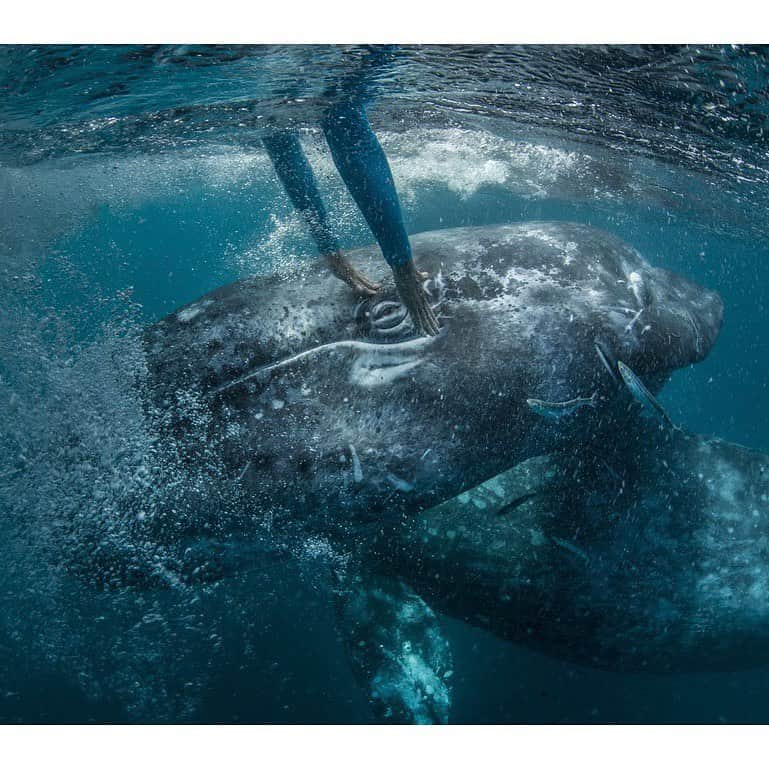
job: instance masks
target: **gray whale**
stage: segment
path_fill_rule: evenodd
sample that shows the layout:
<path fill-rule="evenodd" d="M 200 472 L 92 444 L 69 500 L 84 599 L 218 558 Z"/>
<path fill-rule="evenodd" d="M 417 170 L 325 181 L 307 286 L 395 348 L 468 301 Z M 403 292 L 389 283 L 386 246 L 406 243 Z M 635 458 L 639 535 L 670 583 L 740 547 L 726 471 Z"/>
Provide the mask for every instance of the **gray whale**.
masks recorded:
<path fill-rule="evenodd" d="M 624 429 L 632 437 L 638 417 L 615 371 L 620 359 L 657 392 L 673 370 L 705 358 L 717 338 L 723 313 L 720 297 L 670 272 L 650 266 L 636 250 L 605 232 L 581 224 L 537 223 L 426 232 L 411 238 L 417 261 L 432 276 L 427 286 L 444 328 L 437 339 L 415 338 L 391 286 L 363 302 L 315 262 L 287 274 L 252 278 L 221 288 L 176 311 L 145 332 L 150 377 L 147 412 L 184 461 L 209 473 L 237 502 L 146 517 L 132 523 L 137 540 L 177 542 L 181 551 L 199 553 L 216 579 L 228 568 L 209 568 L 224 545 L 247 542 L 266 520 L 281 532 L 324 533 L 350 558 L 346 568 L 335 568 L 340 628 L 356 675 L 381 719 L 412 722 L 447 721 L 451 702 L 451 653 L 434 610 L 441 610 L 547 652 L 609 667 L 678 666 L 681 647 L 644 644 L 650 635 L 634 629 L 651 612 L 661 622 L 682 612 L 684 568 L 674 559 L 676 539 L 687 534 L 680 508 L 662 554 L 658 543 L 634 564 L 623 548 L 637 537 L 640 509 L 648 509 L 652 527 L 667 520 L 653 513 L 657 498 L 648 456 L 663 456 L 656 432 L 636 445 L 627 439 L 618 457 L 603 457 Z M 578 408 L 564 420 L 550 420 L 530 408 L 526 401 L 569 402 L 599 391 L 595 408 Z M 349 256 L 373 277 L 384 272 L 377 250 L 368 247 Z M 697 458 L 668 448 L 668 465 L 690 475 Z M 484 511 L 485 483 L 497 484 L 505 513 Z M 619 505 L 615 485 L 605 486 L 605 476 L 626 483 Z M 667 579 L 666 603 L 648 598 Z M 180 559 L 180 579 L 200 572 Z M 712 635 L 732 650 L 719 622 Z M 510 490 L 501 479 L 518 476 L 531 482 L 514 481 Z M 696 521 L 707 508 L 696 501 Z"/>
<path fill-rule="evenodd" d="M 211 467 L 241 490 L 243 515 L 191 514 L 183 524 L 189 536 L 245 533 L 259 515 L 268 514 L 280 525 L 331 532 L 344 541 L 399 522 L 401 517 L 433 506 L 528 458 L 550 452 L 599 430 L 618 387 L 595 351 L 598 344 L 610 359 L 621 359 L 657 389 L 674 369 L 703 359 L 714 343 L 723 317 L 719 296 L 667 271 L 650 266 L 637 251 L 607 233 L 584 225 L 557 223 L 526 224 L 445 230 L 414 235 L 412 242 L 417 262 L 433 276 L 428 286 L 442 320 L 443 332 L 437 339 L 415 338 L 389 287 L 372 299 L 358 303 L 347 288 L 315 262 L 291 274 L 248 279 L 217 290 L 167 317 L 146 332 L 154 404 L 190 462 Z M 581 410 L 565 423 L 552 423 L 530 410 L 525 400 L 564 401 L 600 390 L 603 408 Z M 381 258 L 373 247 L 349 255 L 368 275 L 382 274 Z"/>

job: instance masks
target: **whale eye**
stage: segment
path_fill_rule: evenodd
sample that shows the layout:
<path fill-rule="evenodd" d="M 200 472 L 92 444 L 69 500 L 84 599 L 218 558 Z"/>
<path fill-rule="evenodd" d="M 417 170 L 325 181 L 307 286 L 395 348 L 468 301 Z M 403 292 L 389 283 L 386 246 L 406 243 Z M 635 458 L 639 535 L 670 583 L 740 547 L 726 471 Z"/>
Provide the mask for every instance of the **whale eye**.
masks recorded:
<path fill-rule="evenodd" d="M 394 330 L 403 323 L 407 316 L 407 311 L 404 305 L 398 302 L 390 301 L 381 301 L 372 308 L 370 316 L 372 325 L 378 330 L 383 331 Z"/>

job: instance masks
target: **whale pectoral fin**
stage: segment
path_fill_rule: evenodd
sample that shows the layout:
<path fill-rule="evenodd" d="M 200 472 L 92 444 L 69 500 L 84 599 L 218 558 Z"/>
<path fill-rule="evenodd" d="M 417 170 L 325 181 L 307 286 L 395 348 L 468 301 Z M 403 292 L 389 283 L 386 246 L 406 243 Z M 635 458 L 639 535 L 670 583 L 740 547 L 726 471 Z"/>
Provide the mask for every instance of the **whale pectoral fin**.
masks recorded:
<path fill-rule="evenodd" d="M 339 626 L 344 639 L 354 676 L 365 690 L 377 719 L 388 723 L 422 724 L 447 723 L 451 701 L 452 654 L 449 644 L 443 633 L 435 614 L 426 603 L 401 580 L 378 574 L 365 573 L 348 578 L 341 578 L 337 599 Z"/>

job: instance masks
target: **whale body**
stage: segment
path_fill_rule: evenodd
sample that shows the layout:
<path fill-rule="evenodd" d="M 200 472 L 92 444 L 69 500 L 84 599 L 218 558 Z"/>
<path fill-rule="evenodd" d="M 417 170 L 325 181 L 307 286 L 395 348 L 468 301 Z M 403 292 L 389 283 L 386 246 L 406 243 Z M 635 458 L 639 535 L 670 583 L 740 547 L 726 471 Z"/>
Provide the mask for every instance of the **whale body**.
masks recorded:
<path fill-rule="evenodd" d="M 600 358 L 621 359 L 657 389 L 674 369 L 701 360 L 711 348 L 720 328 L 723 307 L 718 296 L 672 273 L 650 266 L 635 249 L 595 227 L 562 223 L 527 224 L 445 230 L 412 236 L 416 262 L 432 276 L 427 286 L 443 325 L 438 338 L 415 338 L 406 315 L 387 284 L 377 296 L 361 302 L 317 261 L 289 274 L 253 278 L 219 289 L 170 315 L 146 332 L 153 398 L 167 432 L 181 444 L 189 462 L 211 466 L 243 494 L 243 515 L 191 514 L 185 524 L 188 535 L 245 532 L 258 516 L 268 513 L 276 523 L 333 533 L 342 540 L 400 522 L 401 517 L 433 506 L 518 463 L 596 432 L 607 409 L 581 409 L 569 419 L 552 423 L 531 410 L 526 399 L 560 402 L 598 392 L 608 405 L 618 387 Z M 373 247 L 349 254 L 358 267 L 375 278 L 383 272 L 382 259 Z"/>
<path fill-rule="evenodd" d="M 316 262 L 284 274 L 254 277 L 225 286 L 180 309 L 147 330 L 147 411 L 160 436 L 187 465 L 200 469 L 212 480 L 212 504 L 131 518 L 130 538 L 178 547 L 176 560 L 163 550 L 163 567 L 142 573 L 142 564 L 106 569 L 137 584 L 158 585 L 176 568 L 174 579 L 220 579 L 241 563 L 227 560 L 269 522 L 269 528 L 301 537 L 322 532 L 347 559 L 334 567 L 339 625 L 353 669 L 378 716 L 384 720 L 422 723 L 449 720 L 453 661 L 436 612 L 445 612 L 542 651 L 609 667 L 677 667 L 686 644 L 679 639 L 669 647 L 639 628 L 650 611 L 659 623 L 683 615 L 684 567 L 675 560 L 675 534 L 636 556 L 638 583 L 628 563 L 628 542 L 637 542 L 640 511 L 647 510 L 653 528 L 659 500 L 647 454 L 662 455 L 655 432 L 617 456 L 600 458 L 639 418 L 616 370 L 621 360 L 656 393 L 675 369 L 706 357 L 719 333 L 724 309 L 717 294 L 647 263 L 635 249 L 608 233 L 576 223 L 533 223 L 425 232 L 411 237 L 416 262 L 431 275 L 426 287 L 443 327 L 438 338 L 416 338 L 392 286 L 386 283 L 376 296 L 361 300 Z M 349 255 L 358 268 L 375 278 L 384 274 L 379 251 L 366 247 Z M 561 404 L 588 397 L 595 407 L 574 409 L 555 420 L 528 403 Z M 669 465 L 690 476 L 698 467 L 695 455 L 667 447 Z M 675 511 L 665 514 L 686 532 L 685 518 L 672 481 L 667 490 Z M 607 487 L 602 464 L 624 466 L 623 472 L 604 471 L 613 481 Z M 716 621 L 711 635 L 732 650 Z M 625 486 L 616 505 L 617 477 Z M 654 591 L 668 579 L 668 591 Z"/>

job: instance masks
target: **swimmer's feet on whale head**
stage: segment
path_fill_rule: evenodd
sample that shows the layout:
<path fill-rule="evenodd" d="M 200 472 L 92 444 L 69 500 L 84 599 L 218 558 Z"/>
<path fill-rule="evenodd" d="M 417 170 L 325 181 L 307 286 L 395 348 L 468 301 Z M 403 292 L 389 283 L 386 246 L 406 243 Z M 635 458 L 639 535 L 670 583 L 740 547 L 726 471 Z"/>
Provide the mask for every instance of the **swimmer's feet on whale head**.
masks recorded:
<path fill-rule="evenodd" d="M 429 277 L 428 273 L 416 270 L 413 261 L 409 260 L 405 264 L 392 266 L 395 283 L 400 299 L 408 311 L 413 325 L 418 335 L 435 336 L 440 332 L 440 326 L 430 304 L 430 298 L 421 284 Z M 356 269 L 341 252 L 328 253 L 324 257 L 334 275 L 346 283 L 359 295 L 372 296 L 376 294 L 380 287 Z"/>
<path fill-rule="evenodd" d="M 396 287 L 401 300 L 408 311 L 413 325 L 417 333 L 426 336 L 435 336 L 439 334 L 441 328 L 430 304 L 430 298 L 421 283 L 428 277 L 427 273 L 417 271 L 412 260 L 401 265 L 393 265 L 392 269 Z"/>
<path fill-rule="evenodd" d="M 379 290 L 379 285 L 369 279 L 355 268 L 340 251 L 324 255 L 326 261 L 334 275 L 346 283 L 358 294 L 366 296 L 373 296 Z"/>

